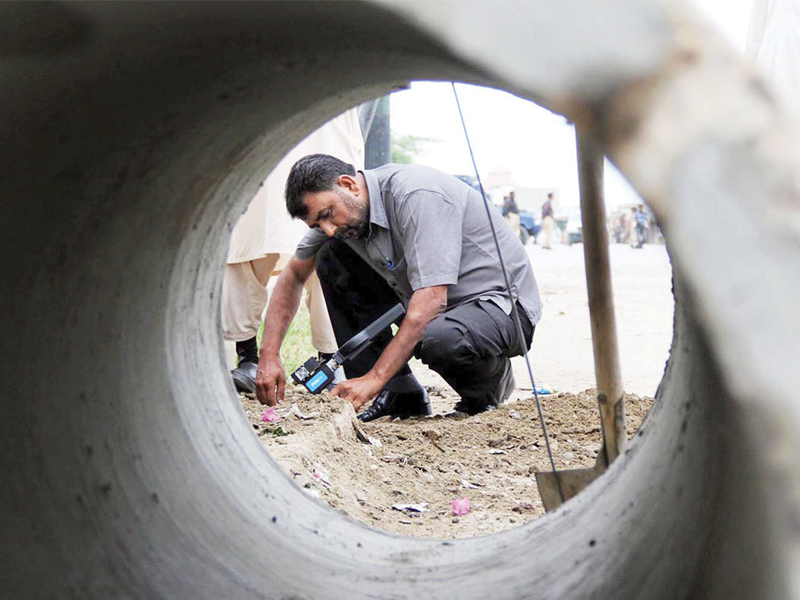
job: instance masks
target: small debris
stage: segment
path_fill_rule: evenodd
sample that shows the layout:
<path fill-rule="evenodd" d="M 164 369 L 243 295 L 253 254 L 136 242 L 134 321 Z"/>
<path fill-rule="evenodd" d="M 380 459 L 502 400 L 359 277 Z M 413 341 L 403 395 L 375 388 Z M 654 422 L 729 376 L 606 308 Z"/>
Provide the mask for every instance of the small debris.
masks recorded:
<path fill-rule="evenodd" d="M 472 483 L 464 479 L 461 479 L 461 483 L 462 487 L 470 489 L 476 489 L 482 486 L 479 485 L 474 483 Z"/>
<path fill-rule="evenodd" d="M 359 421 L 357 419 L 353 419 L 352 424 L 356 434 L 356 436 L 361 442 L 369 444 L 370 442 L 369 436 L 367 435 L 361 426 Z"/>
<path fill-rule="evenodd" d="M 427 507 L 429 503 L 417 503 L 415 504 L 394 504 L 391 508 L 409 515 L 419 514 L 430 511 Z"/>
<path fill-rule="evenodd" d="M 330 476 L 328 472 L 324 468 L 320 466 L 316 466 L 312 472 L 312 476 L 320 481 L 324 484 L 330 487 Z"/>
<path fill-rule="evenodd" d="M 434 429 L 423 430 L 422 435 L 430 441 L 433 446 L 443 453 L 446 451 L 436 442 L 441 438 L 441 434 L 438 430 Z"/>
<path fill-rule="evenodd" d="M 550 386 L 544 385 L 536 387 L 536 393 L 541 396 L 546 395 L 551 395 L 556 393 L 556 390 Z M 522 391 L 527 391 L 532 392 L 534 389 L 529 386 L 527 387 L 519 387 L 518 389 Z"/>
<path fill-rule="evenodd" d="M 297 403 L 293 403 L 290 409 L 288 414 L 290 414 L 301 420 L 309 420 L 314 419 L 318 417 L 320 413 L 319 412 L 315 412 L 307 414 L 302 413 L 297 405 Z"/>
<path fill-rule="evenodd" d="M 444 397 L 446 395 L 444 388 L 437 385 L 425 385 L 425 389 L 429 395 Z"/>
<path fill-rule="evenodd" d="M 263 422 L 272 423 L 277 422 L 281 420 L 281 416 L 277 414 L 277 413 L 274 407 L 270 407 L 264 411 L 261 418 Z"/>
<path fill-rule="evenodd" d="M 488 453 L 494 455 L 501 455 L 506 454 L 508 453 L 504 450 L 498 449 L 491 449 L 493 450 L 489 450 Z"/>
<path fill-rule="evenodd" d="M 455 499 L 450 501 L 451 509 L 452 514 L 456 516 L 466 515 L 471 509 L 470 500 L 467 498 L 462 498 L 460 499 Z"/>

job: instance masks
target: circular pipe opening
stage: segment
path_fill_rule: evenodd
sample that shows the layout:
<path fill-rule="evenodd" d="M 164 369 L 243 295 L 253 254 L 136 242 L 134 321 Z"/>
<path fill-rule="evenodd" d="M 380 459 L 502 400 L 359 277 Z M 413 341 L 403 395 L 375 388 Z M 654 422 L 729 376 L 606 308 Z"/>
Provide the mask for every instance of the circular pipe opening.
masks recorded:
<path fill-rule="evenodd" d="M 5 484 L 0 500 L 6 518 L 0 556 L 9 568 L 1 588 L 5 595 L 181 597 L 556 597 L 675 598 L 721 594 L 737 575 L 746 579 L 742 596 L 756 597 L 770 579 L 736 550 L 744 540 L 766 551 L 772 548 L 756 514 L 741 524 L 732 524 L 735 513 L 762 503 L 752 456 L 729 442 L 741 426 L 718 360 L 729 370 L 733 360 L 719 345 L 731 335 L 724 307 L 713 317 L 697 303 L 714 297 L 697 278 L 707 263 L 687 264 L 689 226 L 668 208 L 667 197 L 691 213 L 692 178 L 664 184 L 662 163 L 648 172 L 633 152 L 639 148 L 663 157 L 647 144 L 660 138 L 650 116 L 692 60 L 668 61 L 676 25 L 660 2 L 634 8 L 603 5 L 608 32 L 596 26 L 599 9 L 551 3 L 533 5 L 503 4 L 479 27 L 475 5 L 465 5 L 457 22 L 439 17 L 446 4 L 403 5 L 404 16 L 377 5 L 308 3 L 221 4 L 15 6 L 5 9 L 11 23 L 40 22 L 53 50 L 45 57 L 14 40 L 5 48 L 0 77 L 9 96 L 0 110 L 0 154 L 9 157 L 0 188 L 7 199 L 0 208 L 3 244 L 14 259 L 0 267 L 5 288 L 3 380 L 9 382 L 0 433 Z M 609 154 L 653 202 L 678 253 L 677 314 L 671 359 L 656 409 L 630 450 L 603 479 L 560 511 L 524 528 L 488 538 L 449 542 L 392 537 L 362 527 L 304 497 L 261 449 L 231 396 L 221 355 L 217 309 L 225 239 L 262 173 L 304 134 L 347 106 L 388 91 L 413 77 L 472 81 L 506 88 L 574 117 L 598 120 Z M 504 67 L 480 57 L 493 37 L 506 35 L 501 54 L 513 57 Z M 553 39 L 575 40 L 565 23 L 587 34 L 572 50 Z M 542 39 L 511 27 L 528 21 Z M 694 158 L 715 157 L 714 147 L 700 146 Z M 732 65 L 730 85 L 747 97 Z M 644 73 L 652 73 L 658 84 L 638 85 Z M 465 45 L 485 25 L 492 34 Z M 648 50 L 631 58 L 630 43 Z M 744 371 L 762 374 L 760 360 Z M 693 60 L 706 60 L 701 43 Z M 708 56 L 726 57 L 711 44 Z"/>
<path fill-rule="evenodd" d="M 363 424 L 361 429 L 379 445 L 364 444 L 350 425 L 351 414 L 316 396 L 289 391 L 289 402 L 276 407 L 280 422 L 268 424 L 260 419 L 264 408 L 254 399 L 239 398 L 259 439 L 285 471 L 307 494 L 363 523 L 382 531 L 425 538 L 446 539 L 482 536 L 519 527 L 545 513 L 532 474 L 547 470 L 548 459 L 523 357 L 516 357 L 513 362 L 518 388 L 510 400 L 519 402 L 465 423 L 435 419 L 390 424 Z M 601 442 L 596 399 L 586 388 L 595 387 L 582 247 L 557 243 L 554 255 L 542 250 L 540 245 L 527 244 L 545 305 L 546 319 L 539 324 L 531 356 L 536 382 L 549 384 L 568 396 L 542 396 L 558 470 L 593 467 Z M 642 254 L 624 244 L 611 246 L 622 365 L 626 392 L 653 396 L 666 364 L 674 307 L 671 289 L 671 267 L 663 246 L 649 246 Z M 543 174 L 555 167 L 558 173 L 545 176 L 559 193 L 558 216 L 568 214 L 564 202 L 577 201 L 575 131 L 564 119 L 530 103 L 495 90 L 459 85 L 459 93 L 479 164 L 499 164 L 511 159 L 512 151 L 496 152 L 503 145 L 517 148 L 516 165 L 543 157 L 542 149 L 559 153 L 536 168 Z M 408 106 L 423 112 L 423 123 L 444 122 L 428 136 L 448 149 L 447 158 L 417 161 L 456 173 L 469 173 L 471 166 L 450 83 L 412 83 L 411 90 L 391 95 L 393 118 L 409 123 Z M 348 120 L 331 121 L 327 134 L 312 136 L 289 154 L 261 187 L 236 228 L 249 227 L 263 212 L 283 211 L 276 179 L 285 178 L 289 165 L 304 153 L 331 152 L 331 139 L 343 138 Z M 306 330 L 305 338 L 292 324 L 281 352 L 287 374 L 318 351 L 308 338 L 308 314 L 302 301 L 298 315 Z M 458 398 L 436 373 L 414 360 L 414 371 L 423 384 L 437 389 L 430 395 L 435 416 L 450 412 Z M 626 400 L 628 435 L 633 435 L 653 400 L 630 395 Z M 515 187 L 520 208 L 537 215 L 545 192 L 522 184 Z M 461 519 L 450 515 L 450 500 L 467 496 L 475 510 Z M 280 237 L 266 251 L 288 250 L 287 235 L 273 222 L 266 227 Z M 514 120 L 517 138 L 538 134 L 524 144 L 510 138 L 508 121 Z M 482 179 L 495 204 L 504 188 L 492 189 L 492 180 Z M 303 420 L 288 408 L 297 401 Z M 642 201 L 630 193 L 624 196 L 628 204 Z M 351 145 L 340 141 L 339 146 L 347 154 Z M 457 168 L 452 154 L 464 155 Z M 231 368 L 232 342 L 226 344 Z M 546 138 L 537 137 L 542 128 L 551 134 Z"/>

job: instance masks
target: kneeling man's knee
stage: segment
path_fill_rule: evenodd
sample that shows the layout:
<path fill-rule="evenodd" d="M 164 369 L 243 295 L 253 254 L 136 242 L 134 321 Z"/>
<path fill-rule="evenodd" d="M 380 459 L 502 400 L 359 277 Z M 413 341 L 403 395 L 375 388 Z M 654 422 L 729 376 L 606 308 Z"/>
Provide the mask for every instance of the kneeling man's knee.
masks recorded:
<path fill-rule="evenodd" d="M 459 359 L 474 353 L 474 349 L 468 328 L 458 321 L 444 315 L 441 315 L 429 323 L 424 332 L 420 349 L 420 358 L 423 362 L 431 364 L 439 364 Z"/>

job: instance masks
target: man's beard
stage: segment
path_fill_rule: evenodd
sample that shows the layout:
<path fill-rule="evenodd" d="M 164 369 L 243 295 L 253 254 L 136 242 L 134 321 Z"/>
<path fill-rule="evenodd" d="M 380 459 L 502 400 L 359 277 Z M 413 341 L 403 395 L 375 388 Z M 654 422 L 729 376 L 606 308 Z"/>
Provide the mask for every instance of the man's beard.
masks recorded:
<path fill-rule="evenodd" d="M 357 215 L 355 222 L 352 224 L 342 226 L 337 229 L 333 237 L 339 240 L 364 239 L 369 235 L 369 202 L 361 206 L 356 200 L 346 193 L 339 191 L 338 193 L 347 209 Z"/>

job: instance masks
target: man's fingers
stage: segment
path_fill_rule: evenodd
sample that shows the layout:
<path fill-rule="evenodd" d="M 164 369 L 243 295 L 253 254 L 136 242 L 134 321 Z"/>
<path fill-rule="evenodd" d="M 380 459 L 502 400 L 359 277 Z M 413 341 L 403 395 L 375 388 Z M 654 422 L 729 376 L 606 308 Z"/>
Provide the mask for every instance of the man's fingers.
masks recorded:
<path fill-rule="evenodd" d="M 277 379 L 276 402 L 282 402 L 284 398 L 286 381 L 285 377 L 279 376 Z"/>
<path fill-rule="evenodd" d="M 275 406 L 275 377 L 265 376 L 262 378 L 258 378 L 256 382 L 256 395 L 260 403 L 270 406 Z"/>
<path fill-rule="evenodd" d="M 267 376 L 267 405 L 271 406 L 275 406 L 277 402 L 276 383 L 277 377 L 273 376 Z"/>
<path fill-rule="evenodd" d="M 348 399 L 352 392 L 352 390 L 347 381 L 345 381 L 336 385 L 331 391 L 331 395 L 339 397 L 343 399 Z"/>
<path fill-rule="evenodd" d="M 264 384 L 260 373 L 257 373 L 256 378 L 255 386 L 256 396 L 260 403 L 264 404 L 266 400 L 266 388 Z"/>

